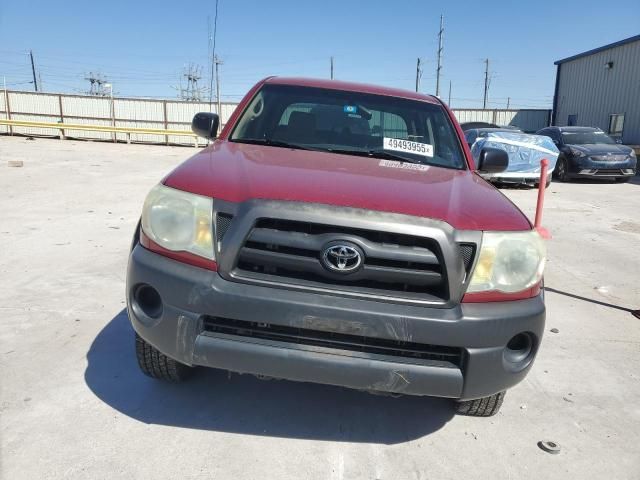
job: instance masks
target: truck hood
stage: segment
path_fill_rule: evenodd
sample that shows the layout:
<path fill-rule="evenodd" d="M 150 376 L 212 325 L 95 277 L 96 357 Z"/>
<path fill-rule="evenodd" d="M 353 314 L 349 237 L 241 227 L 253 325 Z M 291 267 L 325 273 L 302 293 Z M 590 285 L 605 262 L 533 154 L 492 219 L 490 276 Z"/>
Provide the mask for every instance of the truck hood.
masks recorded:
<path fill-rule="evenodd" d="M 494 187 L 469 170 L 459 170 L 397 162 L 375 158 L 257 145 L 243 144 L 219 140 L 179 166 L 164 179 L 163 183 L 170 187 L 232 202 L 240 202 L 252 199 L 264 199 L 318 203 L 398 213 L 440 220 L 448 223 L 457 229 L 472 230 L 528 230 L 532 226 L 522 212 Z"/>

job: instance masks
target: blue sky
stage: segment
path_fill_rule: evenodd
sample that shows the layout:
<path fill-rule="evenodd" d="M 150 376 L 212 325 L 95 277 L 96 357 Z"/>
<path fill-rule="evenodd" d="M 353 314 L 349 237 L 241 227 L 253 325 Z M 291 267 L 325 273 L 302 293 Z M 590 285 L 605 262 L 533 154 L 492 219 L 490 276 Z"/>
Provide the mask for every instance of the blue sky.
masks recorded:
<path fill-rule="evenodd" d="M 221 89 L 223 100 L 237 100 L 259 79 L 270 74 L 329 77 L 329 56 L 335 56 L 335 78 L 414 89 L 416 59 L 421 56 L 424 69 L 420 91 L 434 94 L 437 39 L 440 13 L 445 16 L 445 29 L 441 95 L 446 101 L 451 80 L 453 107 L 482 107 L 484 58 L 489 58 L 491 77 L 489 107 L 505 108 L 508 96 L 513 107 L 550 107 L 553 93 L 556 60 L 640 33 L 640 6 L 637 0 L 619 0 L 609 5 L 600 1 L 499 2 L 355 1 L 277 1 L 220 0 L 216 51 L 225 64 L 221 66 Z M 4 75 L 10 89 L 32 89 L 28 51 L 32 48 L 45 91 L 76 92 L 87 90 L 89 85 L 83 78 L 88 71 L 101 72 L 113 84 L 116 95 L 174 98 L 185 66 L 192 64 L 203 66 L 202 87 L 208 87 L 208 51 L 207 16 L 214 17 L 215 1 L 102 1 L 0 0 L 0 83 Z"/>

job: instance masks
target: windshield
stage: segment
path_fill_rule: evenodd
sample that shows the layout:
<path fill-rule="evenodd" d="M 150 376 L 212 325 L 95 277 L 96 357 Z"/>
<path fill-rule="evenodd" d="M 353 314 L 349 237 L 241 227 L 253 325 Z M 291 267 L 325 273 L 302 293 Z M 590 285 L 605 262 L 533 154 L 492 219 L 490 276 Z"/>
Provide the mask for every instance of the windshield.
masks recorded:
<path fill-rule="evenodd" d="M 245 143 L 257 143 L 274 146 L 317 150 L 338 153 L 389 159 L 461 169 L 465 167 L 464 158 L 455 132 L 444 109 L 439 105 L 399 98 L 327 89 L 278 85 L 265 85 L 250 103 L 240 118 L 231 136 L 230 141 Z"/>
<path fill-rule="evenodd" d="M 565 144 L 573 145 L 592 144 L 615 144 L 614 140 L 612 139 L 603 132 L 599 131 L 586 131 L 584 132 L 562 132 L 562 137 Z"/>

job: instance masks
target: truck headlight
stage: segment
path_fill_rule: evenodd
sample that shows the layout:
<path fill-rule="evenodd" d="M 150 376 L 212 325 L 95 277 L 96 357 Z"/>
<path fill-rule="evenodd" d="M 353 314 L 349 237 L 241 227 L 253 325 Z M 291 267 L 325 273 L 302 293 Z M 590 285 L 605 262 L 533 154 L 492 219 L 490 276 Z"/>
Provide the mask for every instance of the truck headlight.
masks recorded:
<path fill-rule="evenodd" d="M 213 202 L 211 198 L 193 194 L 167 187 L 161 184 L 154 187 L 147 196 L 143 207 L 142 218 L 142 229 L 148 238 L 164 248 L 174 251 L 185 251 L 215 261 L 213 242 Z"/>
<path fill-rule="evenodd" d="M 543 273 L 546 257 L 546 248 L 543 240 L 536 230 L 524 232 L 484 232 L 480 252 L 467 292 L 496 291 L 511 293 L 522 291 L 532 287 L 541 280 Z"/>

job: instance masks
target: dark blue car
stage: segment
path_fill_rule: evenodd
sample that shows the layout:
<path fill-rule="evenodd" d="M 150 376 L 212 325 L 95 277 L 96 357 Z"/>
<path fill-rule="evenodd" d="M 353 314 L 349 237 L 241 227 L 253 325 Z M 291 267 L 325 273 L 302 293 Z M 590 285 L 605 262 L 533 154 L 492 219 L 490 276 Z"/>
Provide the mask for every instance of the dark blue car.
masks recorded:
<path fill-rule="evenodd" d="M 637 158 L 632 148 L 618 144 L 601 130 L 597 128 L 587 127 L 547 127 L 537 132 L 537 134 L 550 137 L 556 145 L 560 151 L 554 174 L 561 181 L 566 182 L 574 178 L 605 178 L 614 179 L 618 182 L 627 182 L 636 173 L 637 163 Z"/>

